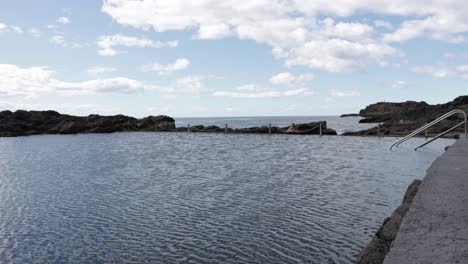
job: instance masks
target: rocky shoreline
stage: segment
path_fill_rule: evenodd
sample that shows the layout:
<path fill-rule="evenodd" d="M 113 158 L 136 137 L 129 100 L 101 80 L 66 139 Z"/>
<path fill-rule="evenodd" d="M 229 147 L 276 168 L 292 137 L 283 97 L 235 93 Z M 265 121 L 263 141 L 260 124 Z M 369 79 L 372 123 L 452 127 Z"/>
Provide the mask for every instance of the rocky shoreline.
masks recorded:
<path fill-rule="evenodd" d="M 400 136 L 405 135 L 430 122 L 448 112 L 455 109 L 461 109 L 468 113 L 468 96 L 461 96 L 456 98 L 452 101 L 444 104 L 430 105 L 425 102 L 419 102 L 409 101 L 401 103 L 396 103 L 382 102 L 370 105 L 360 111 L 359 115 L 364 118 L 359 121 L 361 123 L 379 123 L 374 127 L 369 129 L 352 132 L 347 132 L 342 135 L 347 136 Z M 427 132 L 428 136 L 436 135 L 450 128 L 464 120 L 459 115 L 455 115 L 450 118 L 445 120 L 431 128 Z M 452 136 L 463 131 L 462 126 L 453 132 Z M 424 136 L 423 132 L 420 136 Z"/>
<path fill-rule="evenodd" d="M 154 132 L 163 131 L 170 132 L 221 133 L 268 134 L 337 135 L 336 130 L 327 127 L 327 122 L 323 121 L 292 125 L 287 127 L 265 126 L 233 129 L 215 126 L 198 125 L 190 127 L 176 127 L 174 119 L 164 115 L 147 117 L 139 119 L 122 115 L 107 116 L 91 115 L 85 117 L 62 114 L 52 110 L 44 111 L 32 111 L 18 110 L 14 112 L 8 110 L 0 112 L 0 137 L 8 137 L 44 134 L 67 134 L 128 132 L 135 131 Z M 468 113 L 468 96 L 461 96 L 446 104 L 430 105 L 425 102 L 419 102 L 409 101 L 401 103 L 392 103 L 382 102 L 370 105 L 363 109 L 357 114 L 345 114 L 340 117 L 360 116 L 364 118 L 358 122 L 363 123 L 378 123 L 375 127 L 365 130 L 343 133 L 342 136 L 399 136 L 406 135 L 450 110 L 461 109 Z M 427 130 L 427 135 L 430 136 L 438 134 L 463 121 L 460 116 L 454 116 Z M 461 132 L 463 128 L 459 127 L 455 132 L 446 136 L 451 137 Z"/>
<path fill-rule="evenodd" d="M 168 116 L 150 116 L 139 119 L 122 115 L 109 116 L 91 115 L 83 117 L 61 114 L 55 111 L 32 111 L 18 110 L 14 112 L 8 110 L 0 112 L 0 137 L 9 137 L 24 136 L 46 134 L 71 134 L 94 133 L 131 132 L 133 131 L 148 132 L 170 132 L 219 133 L 270 134 L 333 135 L 337 135 L 336 131 L 327 127 L 327 122 L 323 121 L 300 124 L 293 124 L 287 127 L 266 126 L 234 129 L 230 128 L 223 128 L 216 126 L 206 126 L 200 125 L 189 127 L 176 127 L 174 119 Z"/>
<path fill-rule="evenodd" d="M 397 235 L 401 224 L 413 201 L 422 182 L 421 180 L 414 180 L 408 187 L 401 205 L 391 214 L 391 216 L 386 218 L 383 223 L 367 246 L 359 254 L 355 262 L 357 264 L 379 264 L 383 263 L 384 259 Z"/>
<path fill-rule="evenodd" d="M 361 116 L 357 113 L 353 113 L 349 114 L 344 114 L 340 115 L 341 118 L 350 117 L 357 117 Z"/>

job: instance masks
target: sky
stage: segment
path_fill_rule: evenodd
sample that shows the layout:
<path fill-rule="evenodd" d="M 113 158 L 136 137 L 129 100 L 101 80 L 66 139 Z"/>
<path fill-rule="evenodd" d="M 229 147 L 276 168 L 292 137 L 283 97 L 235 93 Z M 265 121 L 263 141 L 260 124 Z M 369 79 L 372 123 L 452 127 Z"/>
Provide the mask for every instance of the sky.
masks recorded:
<path fill-rule="evenodd" d="M 312 1 L 294 0 L 80 0 L 0 0 L 0 109 L 53 110 L 68 114 L 85 115 L 94 113 L 106 115 L 123 114 L 137 117 L 164 114 L 176 117 L 243 116 L 286 116 L 335 115 L 356 112 L 369 104 L 381 101 L 425 101 L 429 103 L 443 103 L 468 93 L 468 4 L 465 0 L 316 0 Z"/>

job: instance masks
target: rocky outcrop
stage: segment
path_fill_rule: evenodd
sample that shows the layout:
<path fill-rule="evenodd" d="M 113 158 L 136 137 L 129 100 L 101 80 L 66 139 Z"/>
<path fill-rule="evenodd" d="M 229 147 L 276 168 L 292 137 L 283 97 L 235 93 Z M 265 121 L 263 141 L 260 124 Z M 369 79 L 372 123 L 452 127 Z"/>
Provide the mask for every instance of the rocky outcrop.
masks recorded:
<path fill-rule="evenodd" d="M 422 182 L 421 180 L 414 180 L 408 187 L 401 205 L 393 212 L 391 216 L 386 218 L 381 226 L 367 246 L 361 251 L 356 260 L 355 263 L 360 264 L 378 264 L 383 263 L 383 261 L 390 248 L 391 244 L 395 239 L 399 230 L 401 224 Z"/>
<path fill-rule="evenodd" d="M 376 127 L 366 130 L 345 133 L 342 135 L 353 135 L 357 136 L 378 135 L 392 135 L 398 136 L 411 132 L 427 123 L 448 112 L 455 109 L 461 109 L 468 113 L 468 96 L 461 96 L 446 104 L 430 105 L 425 102 L 419 102 L 409 101 L 401 103 L 390 103 L 382 102 L 370 105 L 360 111 L 359 115 L 365 118 L 358 122 L 363 123 L 380 123 L 380 128 Z M 427 134 L 437 134 L 446 130 L 463 121 L 460 116 L 455 115 L 450 118 L 429 129 Z M 458 132 L 462 131 L 462 127 L 460 127 Z"/>
<path fill-rule="evenodd" d="M 337 135 L 336 131 L 327 127 L 326 121 L 318 121 L 320 122 L 315 122 L 299 124 L 293 124 L 288 127 L 281 127 L 273 126 L 270 128 L 267 126 L 256 127 L 242 128 L 235 128 L 237 129 L 228 128 L 226 132 L 230 133 L 257 134 L 299 134 L 304 135 L 308 134 L 319 135 L 320 133 L 320 124 L 322 127 L 322 135 Z M 177 128 L 176 131 L 186 131 L 190 130 L 190 132 L 225 132 L 227 129 L 216 126 L 208 126 L 199 125 L 195 126 L 191 126 L 190 128 Z"/>
<path fill-rule="evenodd" d="M 129 131 L 169 131 L 175 129 L 175 122 L 173 118 L 166 116 L 150 116 L 145 118 L 139 119 L 122 115 L 109 116 L 91 115 L 84 117 L 64 115 L 54 111 L 29 111 L 19 110 L 14 112 L 8 111 L 4 111 L 0 112 L 0 136 L 6 137 L 11 136 L 21 136 L 43 134 L 67 134 L 90 133 L 107 133 Z"/>
<path fill-rule="evenodd" d="M 343 114 L 340 116 L 341 118 L 346 117 L 357 117 L 361 116 L 357 113 L 353 113 L 349 114 Z"/>
<path fill-rule="evenodd" d="M 174 119 L 167 116 L 150 116 L 139 119 L 122 115 L 107 116 L 91 115 L 84 117 L 67 115 L 61 114 L 55 111 L 29 111 L 19 110 L 14 112 L 8 111 L 4 111 L 0 112 L 0 137 L 7 137 L 22 136 L 44 134 L 64 134 L 97 133 L 128 132 L 134 131 L 153 132 L 161 131 L 182 132 L 188 132 L 188 127 L 180 127 L 176 128 Z M 320 130 L 319 125 L 322 124 L 322 135 L 336 135 L 336 131 L 327 127 L 327 125 L 325 121 L 300 124 L 289 127 L 260 127 L 240 128 L 236 129 L 228 128 L 226 132 L 233 133 L 257 133 L 266 134 L 270 132 L 273 134 L 319 134 Z M 211 133 L 218 133 L 225 132 L 225 127 L 197 125 L 189 127 L 190 132 Z"/>

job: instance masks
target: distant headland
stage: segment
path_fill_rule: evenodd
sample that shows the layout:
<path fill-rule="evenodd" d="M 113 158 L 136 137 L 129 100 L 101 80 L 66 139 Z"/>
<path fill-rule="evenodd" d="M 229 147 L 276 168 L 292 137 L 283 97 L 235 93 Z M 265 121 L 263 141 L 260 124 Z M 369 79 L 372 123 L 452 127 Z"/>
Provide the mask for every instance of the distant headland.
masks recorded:
<path fill-rule="evenodd" d="M 425 102 L 421 102 L 409 101 L 400 103 L 382 102 L 370 105 L 360 111 L 358 115 L 364 118 L 359 121 L 361 123 L 379 123 L 378 126 L 365 130 L 353 132 L 347 132 L 342 135 L 365 136 L 375 136 L 379 135 L 386 136 L 400 136 L 405 135 L 444 114 L 455 109 L 461 109 L 468 113 L 468 95 L 460 96 L 449 102 L 444 104 L 430 105 Z M 428 130 L 428 134 L 437 134 L 452 127 L 461 121 L 460 117 L 454 117 L 444 121 Z"/>

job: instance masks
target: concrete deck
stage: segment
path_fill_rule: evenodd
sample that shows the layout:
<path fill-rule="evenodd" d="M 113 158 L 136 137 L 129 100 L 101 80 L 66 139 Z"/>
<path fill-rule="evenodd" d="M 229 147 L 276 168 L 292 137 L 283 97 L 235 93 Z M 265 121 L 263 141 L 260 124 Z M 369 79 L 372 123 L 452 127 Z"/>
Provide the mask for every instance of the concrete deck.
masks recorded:
<path fill-rule="evenodd" d="M 432 164 L 406 216 L 403 221 L 398 234 L 389 252 L 384 260 L 384 264 L 402 264 L 409 263 L 413 264 L 422 263 L 426 264 L 431 263 L 443 264 L 458 263 L 468 263 L 468 140 L 463 136 Z"/>

